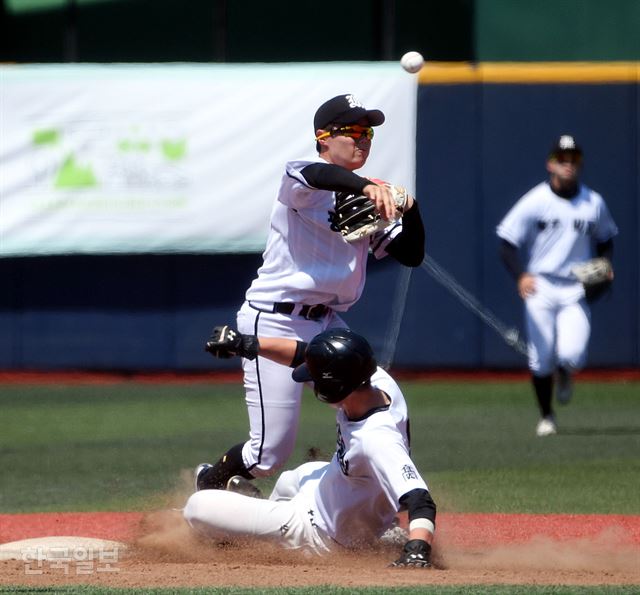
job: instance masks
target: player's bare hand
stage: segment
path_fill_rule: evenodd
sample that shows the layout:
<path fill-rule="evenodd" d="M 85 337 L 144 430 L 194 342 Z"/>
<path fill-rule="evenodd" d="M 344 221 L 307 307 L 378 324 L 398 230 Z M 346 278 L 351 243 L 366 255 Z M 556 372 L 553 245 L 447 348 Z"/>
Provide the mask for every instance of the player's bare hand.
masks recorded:
<path fill-rule="evenodd" d="M 397 211 L 395 202 L 388 187 L 384 185 L 373 184 L 369 184 L 363 188 L 363 194 L 369 198 L 375 205 L 376 209 L 380 214 L 382 218 L 388 221 L 396 219 L 397 215 Z"/>
<path fill-rule="evenodd" d="M 536 281 L 535 276 L 528 273 L 524 273 L 519 277 L 517 285 L 518 289 L 518 294 L 523 300 L 528 298 L 536 293 Z"/>

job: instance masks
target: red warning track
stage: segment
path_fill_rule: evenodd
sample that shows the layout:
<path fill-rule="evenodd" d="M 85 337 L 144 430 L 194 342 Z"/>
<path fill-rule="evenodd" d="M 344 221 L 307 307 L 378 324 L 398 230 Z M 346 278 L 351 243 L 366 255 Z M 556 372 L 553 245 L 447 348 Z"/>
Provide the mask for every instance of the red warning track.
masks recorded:
<path fill-rule="evenodd" d="M 97 385 L 110 385 L 131 382 L 154 384 L 161 383 L 172 384 L 195 383 L 242 383 L 241 371 L 227 371 L 186 373 L 162 372 L 143 373 L 67 371 L 62 372 L 24 371 L 0 371 L 0 384 L 27 384 L 38 385 L 55 384 L 78 385 L 84 384 Z M 527 381 L 529 377 L 527 370 L 492 370 L 488 369 L 474 370 L 443 369 L 439 370 L 412 370 L 394 369 L 392 371 L 395 377 L 401 380 L 446 381 Z M 582 371 L 576 375 L 576 381 L 625 382 L 640 382 L 640 368 L 629 369 L 596 369 Z"/>
<path fill-rule="evenodd" d="M 591 515 L 528 514 L 440 513 L 438 517 L 438 535 L 447 542 L 466 547 L 520 543 L 527 542 L 539 536 L 558 541 L 596 537 L 605 533 L 614 533 L 617 544 L 635 546 L 640 545 L 640 515 Z M 62 513 L 9 514 L 0 515 L 0 543 L 40 537 L 57 536 L 79 536 L 130 542 L 145 534 L 145 512 L 70 512 Z"/>

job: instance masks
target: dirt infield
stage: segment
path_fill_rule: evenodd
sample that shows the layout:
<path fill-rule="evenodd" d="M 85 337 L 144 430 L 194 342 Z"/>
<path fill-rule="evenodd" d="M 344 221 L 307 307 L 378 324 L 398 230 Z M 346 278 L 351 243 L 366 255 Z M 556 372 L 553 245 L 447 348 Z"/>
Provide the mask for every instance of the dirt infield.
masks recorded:
<path fill-rule="evenodd" d="M 29 553 L 21 560 L 0 561 L 0 584 L 38 587 L 68 584 L 92 584 L 114 587 L 244 586 L 252 587 L 342 584 L 347 587 L 376 586 L 482 584 L 554 584 L 565 585 L 640 584 L 640 516 L 601 515 L 439 514 L 435 552 L 436 570 L 387 568 L 399 547 L 386 545 L 363 553 L 346 552 L 319 559 L 254 543 L 217 545 L 204 542 L 188 529 L 178 510 L 151 513 L 65 513 L 0 515 L 0 542 L 56 535 L 92 537 L 126 542 L 128 549 L 124 555 L 105 557 L 99 551 L 91 561 L 80 551 L 70 551 L 57 560 L 41 561 Z"/>

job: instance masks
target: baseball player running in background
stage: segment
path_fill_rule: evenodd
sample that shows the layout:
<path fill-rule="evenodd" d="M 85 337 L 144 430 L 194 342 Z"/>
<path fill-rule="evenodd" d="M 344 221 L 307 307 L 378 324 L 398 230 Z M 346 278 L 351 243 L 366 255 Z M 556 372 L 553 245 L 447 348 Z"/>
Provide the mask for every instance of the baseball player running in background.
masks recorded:
<path fill-rule="evenodd" d="M 403 206 L 401 219 L 389 188 L 353 173 L 365 164 L 371 149 L 374 127 L 383 124 L 385 117 L 381 110 L 368 110 L 351 95 L 339 95 L 323 103 L 315 113 L 314 127 L 317 157 L 290 161 L 286 165 L 279 192 L 272 211 L 270 229 L 262 265 L 246 294 L 246 300 L 237 315 L 237 326 L 241 333 L 306 341 L 327 328 L 348 326 L 338 314 L 348 310 L 360 297 L 364 287 L 367 261 L 369 250 L 377 259 L 390 255 L 406 266 L 418 266 L 424 258 L 424 229 L 417 203 L 410 195 Z M 286 366 L 260 356 L 255 361 L 243 360 L 244 384 L 250 424 L 249 440 L 233 446 L 214 464 L 199 465 L 197 482 L 198 488 L 224 488 L 229 478 L 237 474 L 249 479 L 271 475 L 286 462 L 294 447 L 297 433 L 302 386 L 293 381 Z M 329 213 L 336 207 L 336 192 L 366 196 L 389 225 L 365 237 L 348 241 L 330 221 Z"/>
<path fill-rule="evenodd" d="M 599 194 L 579 182 L 578 177 L 584 155 L 572 135 L 563 135 L 553 145 L 546 163 L 549 180 L 534 187 L 517 202 L 497 227 L 497 235 L 502 239 L 500 251 L 502 260 L 517 282 L 517 290 L 525 305 L 525 319 L 528 342 L 528 363 L 541 415 L 535 431 L 539 437 L 555 434 L 557 429 L 552 400 L 555 372 L 557 385 L 556 398 L 561 405 L 568 403 L 572 395 L 572 373 L 582 368 L 586 362 L 588 342 L 591 330 L 589 300 L 598 293 L 587 291 L 575 274 L 576 267 L 592 259 L 594 253 L 611 261 L 613 250 L 613 238 L 618 231 L 603 199 Z M 600 288 L 608 286 L 613 278 L 613 270 Z"/>
<path fill-rule="evenodd" d="M 215 327 L 210 343 L 212 353 L 221 357 L 239 355 L 251 361 L 258 355 L 294 369 L 287 368 L 295 383 L 312 382 L 316 398 L 337 408 L 337 449 L 330 462 L 311 462 L 281 474 L 268 501 L 229 491 L 212 489 L 195 492 L 189 499 L 182 513 L 192 527 L 214 538 L 223 539 L 246 536 L 272 540 L 289 549 L 303 549 L 320 554 L 340 546 L 351 548 L 370 547 L 392 526 L 397 512 L 402 508 L 408 509 L 409 535 L 395 566 L 430 566 L 431 545 L 435 528 L 436 507 L 425 482 L 416 469 L 409 455 L 409 423 L 406 403 L 398 385 L 384 370 L 378 367 L 370 346 L 364 338 L 345 328 L 323 331 L 307 343 L 290 339 L 248 336 L 227 327 Z"/>

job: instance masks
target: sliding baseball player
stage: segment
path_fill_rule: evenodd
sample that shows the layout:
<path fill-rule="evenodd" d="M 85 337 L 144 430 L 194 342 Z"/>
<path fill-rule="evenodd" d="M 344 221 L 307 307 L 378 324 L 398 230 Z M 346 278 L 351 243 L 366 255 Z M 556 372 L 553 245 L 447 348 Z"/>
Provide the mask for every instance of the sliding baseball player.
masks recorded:
<path fill-rule="evenodd" d="M 431 563 L 431 545 L 435 528 L 436 508 L 426 485 L 409 456 L 408 417 L 407 407 L 399 387 L 389 375 L 377 365 L 370 346 L 364 338 L 347 329 L 333 329 L 318 334 L 308 344 L 290 339 L 257 337 L 241 334 L 227 326 L 216 328 L 208 344 L 209 350 L 218 357 L 241 356 L 252 361 L 259 356 L 294 368 L 292 378 L 297 383 L 310 382 L 318 399 L 337 407 L 337 449 L 330 463 L 312 462 L 281 474 L 268 501 L 229 491 L 210 489 L 199 490 L 190 497 L 184 509 L 184 516 L 192 527 L 216 539 L 249 537 L 272 540 L 289 549 L 304 549 L 319 554 L 344 547 L 361 548 L 375 543 L 392 524 L 400 508 L 408 509 L 409 535 L 395 566 L 429 567 Z"/>

